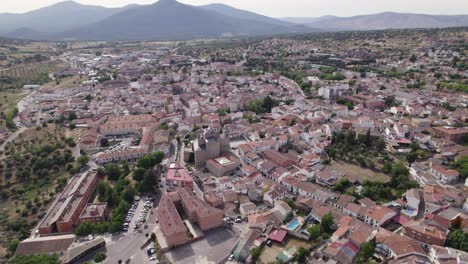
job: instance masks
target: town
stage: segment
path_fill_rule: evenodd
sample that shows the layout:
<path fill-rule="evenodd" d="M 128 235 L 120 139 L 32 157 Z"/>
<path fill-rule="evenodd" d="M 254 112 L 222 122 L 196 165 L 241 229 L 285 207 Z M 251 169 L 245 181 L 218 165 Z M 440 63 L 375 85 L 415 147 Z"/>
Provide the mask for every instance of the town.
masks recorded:
<path fill-rule="evenodd" d="M 2 115 L 5 122 L 0 135 L 0 171 L 2 202 L 14 208 L 2 210 L 0 237 L 4 255 L 28 262 L 28 257 L 49 258 L 65 263 L 234 263 L 468 263 L 468 96 L 466 47 L 468 31 L 461 29 L 402 30 L 301 34 L 293 36 L 211 41 L 67 44 L 53 42 L 46 44 L 51 50 L 64 50 L 53 57 L 61 65 L 50 74 L 48 83 L 26 83 L 13 111 Z"/>

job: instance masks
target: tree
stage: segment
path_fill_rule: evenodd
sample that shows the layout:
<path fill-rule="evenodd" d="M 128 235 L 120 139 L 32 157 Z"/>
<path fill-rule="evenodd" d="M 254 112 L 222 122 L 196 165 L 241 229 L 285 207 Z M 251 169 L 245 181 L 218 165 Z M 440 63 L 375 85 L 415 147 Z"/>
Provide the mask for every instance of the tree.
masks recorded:
<path fill-rule="evenodd" d="M 295 256 L 294 260 L 299 263 L 305 263 L 311 251 L 303 247 L 300 247 L 297 252 L 296 256 Z"/>
<path fill-rule="evenodd" d="M 149 192 L 153 190 L 155 185 L 156 185 L 157 179 L 157 177 L 154 171 L 150 169 L 151 170 L 146 171 L 142 182 L 140 183 L 138 188 L 139 192 L 145 193 Z"/>
<path fill-rule="evenodd" d="M 410 58 L 409 57 L 410 62 L 415 63 L 417 60 L 417 58 L 415 54 L 412 54 Z"/>
<path fill-rule="evenodd" d="M 468 233 L 467 233 L 460 229 L 456 229 L 449 234 L 447 240 L 447 246 L 450 247 L 461 250 L 466 251 L 468 251 Z"/>
<path fill-rule="evenodd" d="M 325 233 L 330 234 L 334 231 L 334 226 L 333 217 L 331 213 L 328 213 L 323 216 L 320 224 Z"/>
<path fill-rule="evenodd" d="M 83 155 L 78 158 L 78 163 L 79 163 L 81 168 L 82 168 L 87 165 L 90 159 L 87 155 Z"/>
<path fill-rule="evenodd" d="M 18 239 L 14 239 L 8 242 L 8 251 L 12 254 L 14 254 L 16 250 L 16 248 L 17 248 L 20 241 Z"/>
<path fill-rule="evenodd" d="M 95 261 L 93 262 L 99 263 L 103 262 L 107 257 L 107 255 L 103 252 L 97 252 L 95 255 L 93 260 Z"/>
<path fill-rule="evenodd" d="M 94 225 L 90 222 L 88 221 L 84 221 L 86 222 L 82 222 L 74 231 L 74 233 L 78 236 L 85 236 L 93 233 L 94 229 Z"/>
<path fill-rule="evenodd" d="M 460 173 L 460 177 L 463 181 L 464 180 L 467 178 L 468 178 L 468 156 L 464 156 L 459 159 L 451 164 L 451 168 L 455 169 L 456 170 Z"/>
<path fill-rule="evenodd" d="M 9 263 L 14 264 L 32 264 L 30 263 L 39 264 L 58 264 L 60 263 L 59 258 L 59 256 L 55 254 L 53 255 L 47 255 L 43 254 L 45 255 L 15 255 L 15 257 L 11 259 Z"/>
<path fill-rule="evenodd" d="M 365 137 L 365 143 L 367 147 L 371 147 L 372 143 L 372 141 L 371 132 L 369 128 L 368 130 Z"/>
<path fill-rule="evenodd" d="M 113 163 L 108 163 L 110 164 L 106 164 L 104 168 L 105 169 L 105 173 L 109 178 L 109 179 L 114 181 L 118 180 L 121 175 L 121 171 L 119 166 L 118 165 Z"/>
<path fill-rule="evenodd" d="M 382 170 L 383 172 L 388 174 L 391 173 L 392 167 L 392 163 L 390 162 L 385 162 L 382 168 Z"/>
<path fill-rule="evenodd" d="M 316 240 L 320 237 L 321 231 L 320 226 L 315 224 L 313 225 L 307 229 L 308 233 L 310 234 L 310 238 L 315 241 Z"/>
<path fill-rule="evenodd" d="M 77 119 L 77 114 L 74 112 L 70 112 L 68 116 L 68 120 L 71 121 Z"/>
<path fill-rule="evenodd" d="M 156 153 L 146 155 L 141 158 L 137 161 L 137 167 L 148 169 L 152 168 L 157 165 L 161 163 L 164 158 L 164 153 L 162 152 L 154 152 Z"/>
<path fill-rule="evenodd" d="M 356 263 L 361 264 L 359 263 L 365 264 L 363 263 L 368 263 L 369 260 L 373 255 L 374 254 L 376 245 L 375 240 L 370 240 L 372 241 L 365 242 L 362 246 L 356 259 Z"/>
<path fill-rule="evenodd" d="M 146 172 L 146 170 L 142 168 L 138 168 L 133 171 L 133 179 L 138 182 L 141 182 L 143 179 Z"/>
<path fill-rule="evenodd" d="M 255 262 L 256 259 L 257 261 L 260 256 L 263 249 L 263 246 L 258 246 L 260 247 L 256 247 L 252 248 L 250 252 L 252 256 L 252 258 Z"/>

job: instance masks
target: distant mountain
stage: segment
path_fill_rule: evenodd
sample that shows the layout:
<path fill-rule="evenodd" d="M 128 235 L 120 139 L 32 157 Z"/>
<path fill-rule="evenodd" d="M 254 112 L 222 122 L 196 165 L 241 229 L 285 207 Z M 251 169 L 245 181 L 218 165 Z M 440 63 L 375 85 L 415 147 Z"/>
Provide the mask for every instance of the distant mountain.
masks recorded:
<path fill-rule="evenodd" d="M 137 7 L 137 5 L 130 5 L 123 8 L 107 8 L 98 6 L 84 5 L 71 1 L 65 1 L 46 7 L 22 14 L 0 13 L 0 34 L 14 37 L 35 38 L 48 34 L 61 32 L 73 28 L 79 27 L 97 22 L 105 18 L 120 12 Z M 22 33 L 16 37 L 15 32 Z M 29 29 L 27 33 L 25 29 Z"/>
<path fill-rule="evenodd" d="M 373 30 L 394 29 L 417 28 L 440 28 L 455 27 L 468 26 L 468 15 L 435 15 L 415 14 L 399 13 L 387 12 L 377 14 L 348 17 L 337 17 L 331 16 L 316 18 L 285 18 L 284 21 L 300 23 L 312 27 L 330 31 L 341 30 Z"/>
<path fill-rule="evenodd" d="M 290 17 L 280 18 L 278 19 L 287 22 L 299 24 L 308 24 L 313 23 L 324 20 L 335 18 L 340 18 L 336 16 L 332 16 L 328 15 L 329 16 L 313 17 Z"/>
<path fill-rule="evenodd" d="M 209 7 L 198 7 L 180 3 L 175 0 L 160 0 L 154 4 L 147 6 L 134 8 L 115 14 L 96 23 L 55 35 L 55 38 L 85 40 L 183 40 L 199 38 L 212 38 L 226 36 L 246 36 L 284 33 L 305 30 L 305 27 L 301 27 L 244 11 L 225 6 L 218 5 Z"/>
<path fill-rule="evenodd" d="M 293 23 L 261 15 L 252 12 L 239 9 L 223 4 L 210 4 L 208 5 L 198 6 L 203 9 L 217 12 L 221 14 L 235 18 L 242 19 L 270 24 L 275 25 L 289 26 L 293 26 Z"/>

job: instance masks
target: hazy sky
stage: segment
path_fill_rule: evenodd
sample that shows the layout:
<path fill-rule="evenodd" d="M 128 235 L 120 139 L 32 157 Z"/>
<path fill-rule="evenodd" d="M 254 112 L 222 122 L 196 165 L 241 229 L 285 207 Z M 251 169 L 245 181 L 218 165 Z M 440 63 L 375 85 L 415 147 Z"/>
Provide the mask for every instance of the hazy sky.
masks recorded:
<path fill-rule="evenodd" d="M 178 0 L 186 4 L 199 5 L 213 3 L 224 3 L 239 8 L 274 17 L 284 17 L 288 16 L 303 17 L 313 17 L 326 15 L 350 16 L 355 15 L 375 13 L 388 11 L 435 14 L 468 14 L 468 0 Z M 62 0 L 0 0 L 0 13 L 8 12 L 21 13 L 60 2 Z M 157 1 L 155 0 L 75 0 L 78 2 L 84 4 L 100 5 L 110 7 L 118 7 L 133 3 L 144 4 L 149 4 Z"/>

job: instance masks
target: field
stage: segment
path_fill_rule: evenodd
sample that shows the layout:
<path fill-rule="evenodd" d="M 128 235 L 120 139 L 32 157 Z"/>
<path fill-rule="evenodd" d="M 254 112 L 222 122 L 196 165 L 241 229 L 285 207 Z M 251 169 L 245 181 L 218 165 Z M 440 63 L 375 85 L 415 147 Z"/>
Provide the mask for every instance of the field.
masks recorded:
<path fill-rule="evenodd" d="M 19 89 L 14 89 L 12 90 L 0 90 L 0 112 L 6 112 L 6 111 L 14 109 L 19 101 L 28 94 L 28 91 L 23 90 Z"/>
<path fill-rule="evenodd" d="M 270 247 L 265 246 L 260 257 L 260 263 L 264 264 L 275 263 L 276 263 L 276 256 L 281 252 L 286 249 L 288 249 L 294 246 L 297 249 L 301 248 L 299 247 L 310 248 L 312 245 L 312 243 L 306 241 L 302 241 L 294 238 L 288 238 L 288 239 L 285 245 L 280 245 L 276 243 L 272 243 L 274 244 Z"/>
<path fill-rule="evenodd" d="M 62 64 L 62 62 L 56 61 L 45 61 L 43 62 L 34 63 L 28 64 L 23 64 L 3 69 L 0 70 L 0 77 L 23 78 L 29 79 L 33 78 L 37 75 L 44 73 L 49 73 L 58 69 Z"/>
<path fill-rule="evenodd" d="M 331 168 L 335 170 L 346 174 L 345 178 L 349 176 L 362 182 L 366 180 L 372 181 L 387 182 L 391 179 L 389 176 L 381 172 L 377 172 L 370 169 L 361 167 L 357 165 L 337 160 L 335 160 L 330 163 Z"/>
<path fill-rule="evenodd" d="M 81 82 L 87 80 L 87 79 L 88 78 L 77 75 L 73 76 L 67 77 L 61 79 L 57 82 L 55 81 L 51 81 L 42 85 L 45 87 L 55 89 L 59 89 L 75 87 L 79 85 L 80 85 Z"/>
<path fill-rule="evenodd" d="M 0 41 L 0 68 L 7 68 L 25 63 L 28 58 L 33 58 L 36 54 L 41 54 L 45 55 L 53 53 L 53 45 L 49 43 L 45 42 L 16 41 L 8 41 L 4 42 Z"/>
<path fill-rule="evenodd" d="M 33 227 L 38 223 L 45 213 L 49 204 L 66 183 L 76 165 L 71 156 L 70 140 L 65 140 L 66 129 L 49 123 L 47 127 L 33 128 L 27 130 L 22 133 L 12 142 L 8 144 L 0 160 L 0 257 L 4 255 L 7 242 L 17 239 L 23 239 L 29 235 Z"/>

